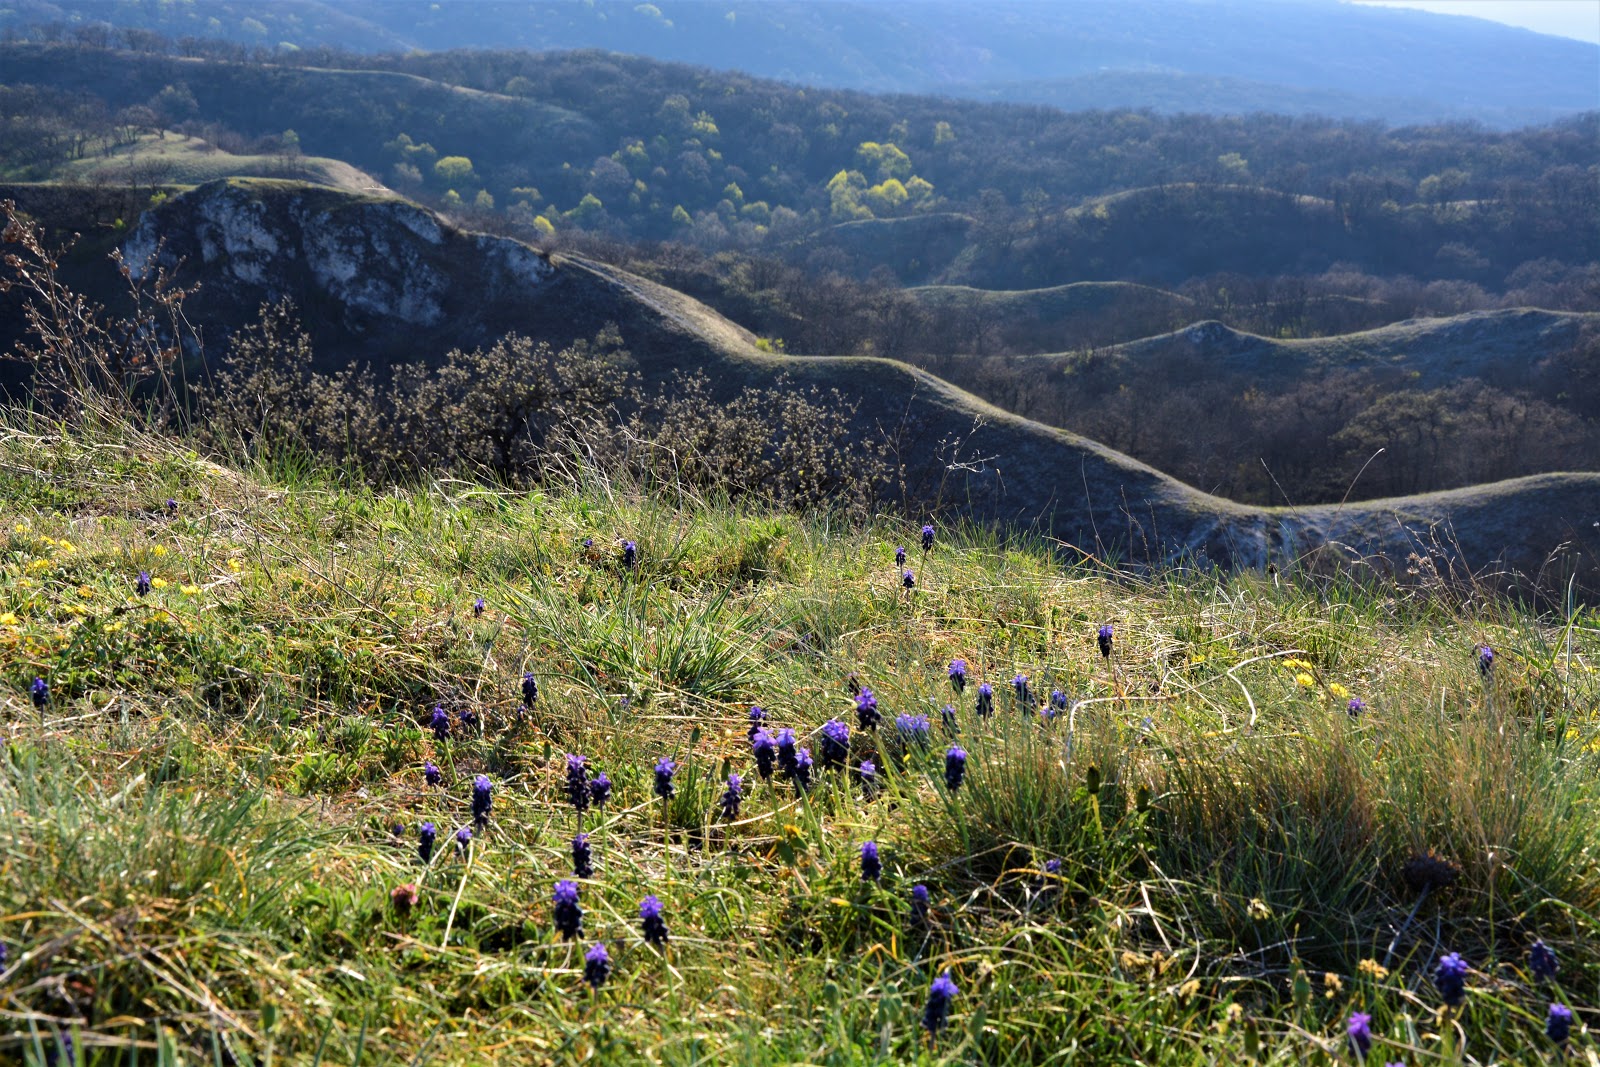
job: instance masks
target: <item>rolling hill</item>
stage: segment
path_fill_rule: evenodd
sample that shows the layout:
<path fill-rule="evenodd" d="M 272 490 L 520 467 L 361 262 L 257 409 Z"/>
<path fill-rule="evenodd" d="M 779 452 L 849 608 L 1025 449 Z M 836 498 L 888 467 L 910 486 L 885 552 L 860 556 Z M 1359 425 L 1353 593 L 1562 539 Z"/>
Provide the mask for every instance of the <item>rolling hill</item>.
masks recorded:
<path fill-rule="evenodd" d="M 1418 567 L 1413 555 L 1444 560 L 1441 566 L 1507 566 L 1529 576 L 1564 578 L 1576 567 L 1584 584 L 1600 582 L 1593 525 L 1600 502 L 1600 474 L 1557 474 L 1413 498 L 1301 509 L 1250 508 L 1201 492 L 1097 443 L 1005 412 L 925 372 L 889 360 L 851 357 L 797 358 L 761 351 L 750 334 L 686 296 L 609 266 L 572 257 L 544 256 L 516 241 L 463 231 L 401 199 L 280 181 L 240 180 L 204 185 L 149 210 L 122 243 L 135 263 L 152 254 L 171 264 L 181 259 L 203 289 L 187 309 L 213 341 L 251 317 L 262 300 L 293 297 L 328 366 L 357 359 L 379 365 L 452 347 L 486 343 L 509 329 L 562 344 L 615 322 L 646 380 L 661 381 L 679 369 L 702 368 L 721 396 L 780 377 L 837 388 L 856 405 L 856 421 L 892 437 L 914 499 L 992 521 L 1038 526 L 1079 550 L 1133 560 L 1182 558 L 1203 566 L 1260 567 L 1323 547 L 1395 573 Z"/>

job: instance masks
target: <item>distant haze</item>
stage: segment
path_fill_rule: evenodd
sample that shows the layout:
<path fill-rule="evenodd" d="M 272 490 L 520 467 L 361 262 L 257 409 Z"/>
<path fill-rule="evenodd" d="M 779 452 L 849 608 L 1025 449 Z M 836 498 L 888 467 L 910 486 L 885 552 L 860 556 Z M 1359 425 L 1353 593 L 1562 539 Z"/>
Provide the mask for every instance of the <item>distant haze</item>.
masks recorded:
<path fill-rule="evenodd" d="M 1352 0 L 1356 3 L 1369 6 L 1408 7 L 1435 13 L 1474 17 L 1544 33 L 1600 44 L 1600 0 Z M 1600 70 L 1596 70 L 1597 81 L 1600 81 Z"/>

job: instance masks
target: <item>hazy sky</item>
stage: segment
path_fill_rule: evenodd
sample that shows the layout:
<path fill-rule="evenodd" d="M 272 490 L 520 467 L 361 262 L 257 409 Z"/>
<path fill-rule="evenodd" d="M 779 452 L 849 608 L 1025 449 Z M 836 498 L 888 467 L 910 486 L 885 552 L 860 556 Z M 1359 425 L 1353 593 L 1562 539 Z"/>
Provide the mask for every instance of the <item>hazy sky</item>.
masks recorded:
<path fill-rule="evenodd" d="M 1354 0 L 1359 3 L 1375 3 L 1390 6 L 1414 8 L 1446 14 L 1471 16 L 1527 28 L 1542 33 L 1570 37 L 1600 44 L 1600 0 Z"/>

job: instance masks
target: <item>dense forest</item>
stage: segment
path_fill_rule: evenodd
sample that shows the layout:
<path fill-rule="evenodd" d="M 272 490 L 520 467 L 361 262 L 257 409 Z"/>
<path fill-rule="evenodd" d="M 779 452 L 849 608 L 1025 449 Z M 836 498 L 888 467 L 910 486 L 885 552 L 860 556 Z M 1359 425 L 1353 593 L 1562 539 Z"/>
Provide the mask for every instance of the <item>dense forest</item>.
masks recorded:
<path fill-rule="evenodd" d="M 1180 354 L 1107 364 L 1104 349 L 1211 319 L 1268 339 L 1319 338 L 1420 318 L 1529 306 L 1575 313 L 1600 310 L 1600 112 L 1507 132 L 1461 123 L 1410 127 L 1275 115 L 1220 116 L 1090 111 L 815 89 L 609 53 L 458 52 L 386 56 L 311 49 L 285 53 L 117 30 L 96 47 L 92 36 L 0 46 L 0 156 L 9 180 L 48 180 L 97 159 L 96 178 L 163 196 L 184 179 L 162 147 L 176 133 L 223 152 L 279 161 L 326 156 L 360 167 L 395 190 L 473 227 L 624 267 L 694 296 L 789 354 L 876 354 L 919 364 L 1007 409 L 1092 436 L 1202 487 L 1255 503 L 1339 499 L 1372 451 L 1406 449 L 1365 476 L 1355 495 L 1417 491 L 1599 461 L 1593 390 L 1561 384 L 1593 361 L 1593 328 L 1507 351 L 1524 373 L 1425 385 L 1403 375 L 1327 368 L 1285 378 L 1206 374 Z M 1428 424 L 1427 449 L 1407 444 L 1409 425 Z"/>

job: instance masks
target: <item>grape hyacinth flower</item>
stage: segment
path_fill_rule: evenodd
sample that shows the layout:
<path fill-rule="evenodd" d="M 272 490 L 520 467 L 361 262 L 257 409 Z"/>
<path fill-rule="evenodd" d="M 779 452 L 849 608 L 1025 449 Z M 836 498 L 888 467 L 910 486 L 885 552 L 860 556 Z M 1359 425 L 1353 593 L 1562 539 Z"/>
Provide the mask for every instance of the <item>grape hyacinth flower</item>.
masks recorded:
<path fill-rule="evenodd" d="M 785 778 L 793 778 L 797 758 L 796 751 L 796 739 L 792 730 L 788 728 L 781 728 L 778 733 L 776 740 L 777 764 L 781 776 Z"/>
<path fill-rule="evenodd" d="M 860 853 L 861 875 L 862 880 L 876 882 L 881 880 L 882 868 L 878 848 L 875 841 L 868 841 L 861 844 Z"/>
<path fill-rule="evenodd" d="M 1061 872 L 1062 862 L 1061 858 L 1052 858 L 1047 860 L 1044 865 L 1044 870 L 1047 875 L 1054 877 L 1059 877 Z"/>
<path fill-rule="evenodd" d="M 669 939 L 668 929 L 662 918 L 663 904 L 657 896 L 653 894 L 646 896 L 639 905 L 639 911 L 644 939 L 649 943 L 659 948 L 664 947 Z"/>
<path fill-rule="evenodd" d="M 6 965 L 8 958 L 8 950 L 6 945 L 4 942 L 0 942 L 0 968 L 2 968 Z"/>
<path fill-rule="evenodd" d="M 831 719 L 821 727 L 820 755 L 823 768 L 842 767 L 848 758 L 850 732 L 846 723 L 836 719 Z"/>
<path fill-rule="evenodd" d="M 476 728 L 478 721 L 477 714 L 470 709 L 464 709 L 459 712 L 458 717 L 460 724 L 464 730 L 471 730 Z"/>
<path fill-rule="evenodd" d="M 1476 651 L 1478 668 L 1482 677 L 1486 679 L 1490 676 L 1494 665 L 1495 655 L 1493 648 L 1487 645 L 1478 646 Z"/>
<path fill-rule="evenodd" d="M 1346 710 L 1350 717 L 1357 718 L 1366 710 L 1366 704 L 1360 697 L 1351 697 L 1347 704 Z"/>
<path fill-rule="evenodd" d="M 1033 701 L 1028 679 L 1026 675 L 1019 673 L 1013 678 L 1012 682 L 1019 708 L 1025 709 L 1032 705 Z"/>
<path fill-rule="evenodd" d="M 1449 953 L 1438 961 L 1433 981 L 1445 1004 L 1451 1007 L 1458 1007 L 1463 1003 L 1465 996 L 1465 981 L 1469 971 L 1469 965 L 1456 953 Z"/>
<path fill-rule="evenodd" d="M 137 595 L 143 596 L 149 593 L 151 589 L 151 582 L 149 573 L 146 571 L 140 571 L 136 580 L 135 589 Z"/>
<path fill-rule="evenodd" d="M 30 692 L 33 704 L 42 711 L 50 699 L 50 685 L 41 677 L 36 677 L 30 687 Z"/>
<path fill-rule="evenodd" d="M 993 687 L 985 681 L 978 686 L 975 713 L 981 717 L 986 717 L 993 714 Z"/>
<path fill-rule="evenodd" d="M 459 828 L 455 835 L 455 839 L 458 857 L 465 858 L 469 849 L 473 834 L 470 828 L 464 826 Z"/>
<path fill-rule="evenodd" d="M 915 587 L 915 578 L 914 573 L 908 569 L 903 572 L 902 579 L 903 588 L 909 590 Z"/>
<path fill-rule="evenodd" d="M 553 923 L 565 940 L 571 940 L 581 936 L 583 911 L 579 903 L 579 886 L 570 880 L 559 880 L 556 885 L 553 896 Z"/>
<path fill-rule="evenodd" d="M 953 792 L 959 789 L 963 781 L 966 767 L 967 753 L 957 745 L 952 745 L 945 755 L 945 770 L 944 775 L 947 786 Z"/>
<path fill-rule="evenodd" d="M 668 757 L 663 756 L 658 761 L 654 769 L 654 794 L 664 800 L 669 800 L 675 793 L 675 788 L 673 782 L 673 777 L 678 765 Z"/>
<path fill-rule="evenodd" d="M 756 733 L 764 726 L 766 719 L 766 713 L 760 706 L 752 705 L 748 716 L 749 722 L 747 736 L 753 743 Z"/>
<path fill-rule="evenodd" d="M 612 965 L 609 955 L 603 943 L 596 942 L 585 954 L 584 981 L 590 985 L 596 993 L 610 976 Z"/>
<path fill-rule="evenodd" d="M 921 532 L 922 553 L 926 554 L 931 551 L 934 545 L 935 533 L 935 528 L 931 525 L 923 525 Z"/>
<path fill-rule="evenodd" d="M 442 780 L 442 773 L 438 767 L 430 760 L 425 760 L 423 768 L 423 772 L 426 784 L 430 786 L 436 786 L 440 784 Z"/>
<path fill-rule="evenodd" d="M 580 815 L 587 810 L 592 797 L 588 775 L 586 757 L 570 753 L 565 756 L 566 762 L 565 790 L 569 802 Z"/>
<path fill-rule="evenodd" d="M 612 782 L 605 773 L 601 771 L 589 784 L 590 799 L 596 807 L 602 807 L 609 801 L 612 790 Z"/>
<path fill-rule="evenodd" d="M 904 568 L 907 556 L 905 546 L 897 546 L 895 553 L 895 559 L 897 568 Z"/>
<path fill-rule="evenodd" d="M 571 843 L 571 853 L 575 877 L 585 879 L 592 877 L 593 873 L 592 860 L 592 851 L 588 835 L 580 832 L 573 839 Z"/>
<path fill-rule="evenodd" d="M 475 617 L 481 617 L 486 607 L 485 599 L 480 596 L 475 599 L 473 607 L 473 613 Z"/>
<path fill-rule="evenodd" d="M 956 710 L 953 705 L 946 704 L 940 708 L 941 723 L 944 729 L 949 735 L 954 736 L 959 733 Z"/>
<path fill-rule="evenodd" d="M 856 698 L 858 721 L 859 727 L 863 730 L 875 730 L 881 720 L 881 716 L 878 710 L 878 703 L 870 688 L 863 688 Z"/>
<path fill-rule="evenodd" d="M 521 690 L 524 705 L 531 709 L 536 701 L 538 694 L 538 686 L 535 676 L 531 673 L 525 671 L 521 683 Z"/>
<path fill-rule="evenodd" d="M 168 498 L 165 503 L 166 510 L 170 513 L 175 513 L 178 509 L 179 506 L 177 501 L 172 498 Z"/>
<path fill-rule="evenodd" d="M 425 822 L 419 827 L 418 848 L 418 853 L 424 865 L 430 863 L 436 839 L 436 825 L 430 822 Z"/>
<path fill-rule="evenodd" d="M 449 718 L 440 705 L 436 705 L 430 716 L 430 726 L 437 741 L 442 742 L 447 739 L 450 726 Z"/>
<path fill-rule="evenodd" d="M 926 928 L 930 902 L 930 895 L 926 886 L 920 883 L 913 886 L 911 892 L 911 900 L 910 923 L 914 928 Z"/>
<path fill-rule="evenodd" d="M 1559 1003 L 1550 1003 L 1546 1023 L 1546 1034 L 1556 1045 L 1564 1045 L 1569 1039 L 1573 1013 L 1569 1007 Z"/>
<path fill-rule="evenodd" d="M 1068 706 L 1068 699 L 1065 693 L 1059 689 L 1053 689 L 1050 696 L 1050 706 L 1057 711 L 1065 711 Z"/>
<path fill-rule="evenodd" d="M 769 780 L 772 776 L 776 754 L 775 740 L 764 728 L 757 727 L 753 733 L 751 740 L 753 755 L 756 761 L 758 775 L 763 780 Z"/>
<path fill-rule="evenodd" d="M 947 1024 L 950 1005 L 959 991 L 947 970 L 933 981 L 923 1015 L 922 1024 L 929 1032 L 931 1036 L 936 1038 L 938 1034 Z"/>
<path fill-rule="evenodd" d="M 902 741 L 908 746 L 913 745 L 924 748 L 931 740 L 931 726 L 927 717 L 922 715 L 911 715 L 902 713 L 896 717 L 896 729 Z"/>
<path fill-rule="evenodd" d="M 1537 979 L 1544 981 L 1553 980 L 1559 970 L 1559 963 L 1553 950 L 1541 940 L 1536 940 L 1529 950 L 1529 969 Z"/>
<path fill-rule="evenodd" d="M 625 569 L 631 570 L 636 566 L 637 560 L 637 544 L 633 541 L 629 540 L 624 542 L 622 554 L 622 564 Z"/>
<path fill-rule="evenodd" d="M 736 773 L 730 773 L 727 779 L 727 786 L 719 801 L 724 819 L 731 821 L 737 819 L 743 796 L 742 787 L 743 781 L 740 775 Z"/>
<path fill-rule="evenodd" d="M 875 795 L 878 786 L 876 765 L 870 760 L 864 760 L 859 764 L 858 773 L 862 781 L 864 793 L 870 798 Z"/>
<path fill-rule="evenodd" d="M 478 774 L 474 780 L 472 800 L 472 811 L 474 823 L 480 830 L 486 826 L 492 803 L 491 793 L 492 785 L 490 780 L 486 775 Z"/>
<path fill-rule="evenodd" d="M 811 784 L 811 774 L 813 766 L 813 760 L 809 749 L 802 747 L 796 752 L 793 776 L 796 787 L 797 793 L 807 792 Z"/>
<path fill-rule="evenodd" d="M 1364 1059 L 1370 1051 L 1372 1043 L 1372 1036 L 1370 1028 L 1371 1018 L 1370 1014 L 1359 1012 L 1352 1012 L 1347 1022 L 1347 1031 L 1349 1038 L 1359 1057 Z"/>
<path fill-rule="evenodd" d="M 967 662 L 963 659 L 957 658 L 952 661 L 948 669 L 950 683 L 958 695 L 964 691 L 967 680 Z"/>
<path fill-rule="evenodd" d="M 1112 654 L 1114 635 L 1114 626 L 1108 623 L 1099 627 L 1097 634 L 1098 643 L 1101 654 L 1104 658 L 1109 658 Z"/>

